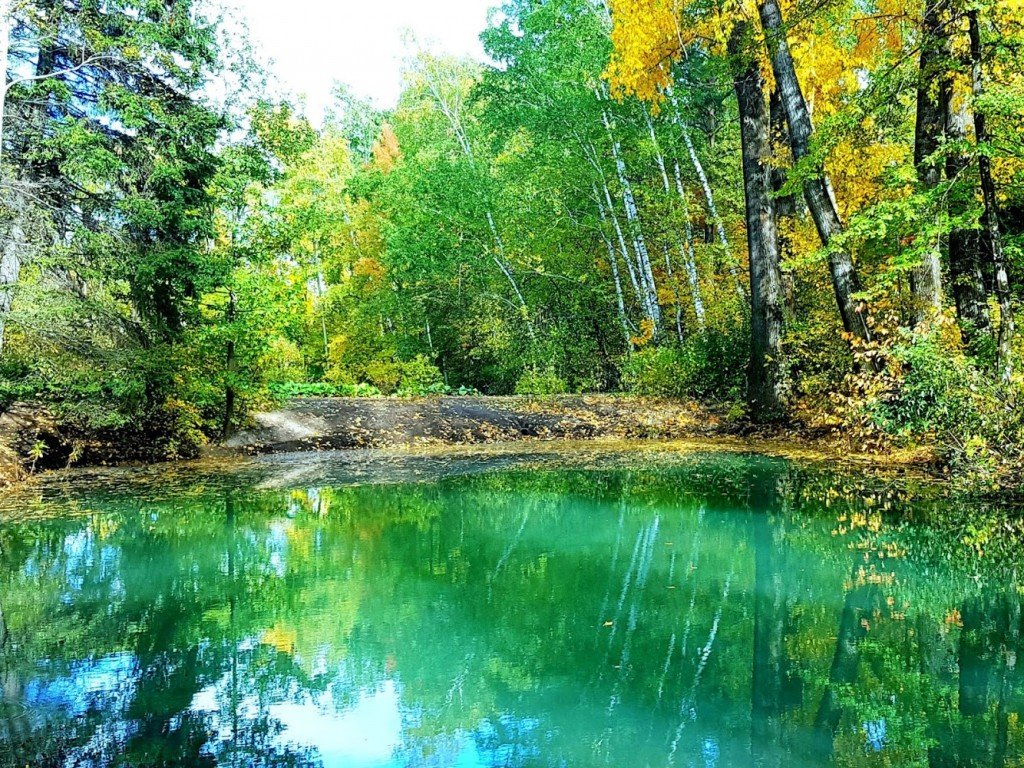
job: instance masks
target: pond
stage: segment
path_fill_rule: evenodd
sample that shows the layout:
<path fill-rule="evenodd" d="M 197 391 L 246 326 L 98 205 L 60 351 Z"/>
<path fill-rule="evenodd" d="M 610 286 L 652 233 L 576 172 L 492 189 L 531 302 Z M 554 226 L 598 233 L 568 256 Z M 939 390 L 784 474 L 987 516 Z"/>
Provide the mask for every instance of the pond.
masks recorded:
<path fill-rule="evenodd" d="M 29 503 L 33 512 L 0 525 L 0 766 L 687 766 L 1020 765 L 1024 757 L 1024 683 L 1017 657 L 1022 635 L 1016 521 L 1010 509 L 948 503 L 934 488 L 911 494 L 905 485 L 786 460 L 728 453 L 700 452 L 666 457 L 651 453 L 601 462 L 508 455 L 492 460 L 389 459 L 391 484 L 350 465 L 319 457 L 280 457 L 244 472 L 214 469 L 166 477 L 139 471 L 44 486 Z"/>

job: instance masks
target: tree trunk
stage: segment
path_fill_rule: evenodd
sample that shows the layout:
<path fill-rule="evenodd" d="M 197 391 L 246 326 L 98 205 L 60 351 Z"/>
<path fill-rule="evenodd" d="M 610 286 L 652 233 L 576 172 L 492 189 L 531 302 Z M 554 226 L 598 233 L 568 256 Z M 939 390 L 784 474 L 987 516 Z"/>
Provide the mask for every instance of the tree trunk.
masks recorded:
<path fill-rule="evenodd" d="M 613 277 L 616 297 L 617 311 L 619 319 L 623 332 L 627 350 L 632 350 L 632 340 L 633 336 L 625 305 L 624 295 L 614 246 L 611 240 L 603 229 L 607 219 L 603 203 L 595 185 L 592 189 L 597 205 L 602 227 L 601 236 L 606 246 Z"/>
<path fill-rule="evenodd" d="M 669 95 L 673 108 L 676 125 L 686 148 L 688 156 L 700 182 L 710 217 L 727 263 L 727 267 L 734 281 L 737 292 L 741 299 L 746 303 L 747 298 L 745 289 L 740 278 L 740 272 L 735 255 L 730 245 L 724 228 L 724 224 L 716 205 L 712 188 L 708 177 L 693 143 L 688 129 L 681 116 L 677 101 L 670 91 Z"/>
<path fill-rule="evenodd" d="M 813 130 L 809 111 L 798 81 L 780 9 L 777 0 L 760 0 L 758 8 L 773 72 L 788 125 L 790 143 L 794 162 L 799 162 L 809 154 L 809 145 Z M 847 249 L 840 247 L 830 247 L 828 257 L 832 283 L 842 321 L 846 331 L 861 340 L 870 340 L 871 335 L 865 303 L 854 297 L 861 289 L 852 257 Z M 817 173 L 804 181 L 804 196 L 822 242 L 827 248 L 844 229 L 824 171 L 819 168 Z"/>
<path fill-rule="evenodd" d="M 672 286 L 675 309 L 675 323 L 678 340 L 681 344 L 684 340 L 682 321 L 682 311 L 680 298 L 679 285 L 673 271 L 670 252 L 667 245 L 664 250 L 664 257 L 667 276 Z M 671 195 L 671 186 L 668 175 L 666 163 L 659 144 L 653 122 L 648 114 L 644 113 L 655 153 L 655 157 L 663 183 L 663 188 L 667 198 Z M 682 242 L 676 237 L 674 242 L 685 264 L 687 257 L 686 251 Z"/>
<path fill-rule="evenodd" d="M 679 163 L 674 161 L 674 172 L 676 188 L 683 207 L 686 254 L 684 260 L 684 264 L 694 304 L 698 327 L 702 332 L 706 326 L 704 303 L 699 282 L 699 278 L 693 244 L 694 235 L 688 202 L 682 181 Z"/>
<path fill-rule="evenodd" d="M 796 216 L 797 212 L 797 201 L 793 194 L 780 194 L 787 182 L 787 171 L 774 162 L 771 168 L 771 179 L 777 219 Z M 781 98 L 777 89 L 772 89 L 769 98 L 769 118 L 772 143 L 778 141 L 788 146 L 789 141 L 784 109 L 781 102 Z M 774 157 L 774 146 L 772 154 Z"/>
<path fill-rule="evenodd" d="M 981 241 L 994 275 L 995 291 L 1000 311 L 1000 321 L 997 333 L 997 365 L 999 378 L 1005 382 L 1010 381 L 1013 372 L 1012 345 L 1014 327 L 1007 264 L 1001 236 L 995 184 L 992 176 L 988 134 L 986 116 L 979 103 L 984 94 L 982 51 L 977 10 L 973 8 L 967 11 L 969 26 L 972 90 L 974 98 L 974 114 L 975 134 L 978 147 L 978 167 L 983 204 L 982 219 L 983 230 Z"/>
<path fill-rule="evenodd" d="M 611 147 L 617 175 L 622 191 L 623 202 L 626 214 L 627 223 L 638 261 L 640 281 L 645 293 L 645 303 L 652 326 L 652 334 L 657 337 L 661 324 L 661 312 L 653 270 L 631 182 L 628 177 L 626 165 L 622 156 L 619 142 L 613 135 L 610 120 L 606 111 L 602 109 L 602 116 Z"/>
<path fill-rule="evenodd" d="M 493 260 L 510 285 L 519 305 L 521 314 L 531 341 L 536 341 L 535 330 L 530 315 L 529 307 L 520 288 L 510 264 L 506 261 L 505 248 L 494 219 L 491 201 L 485 185 L 481 184 L 480 189 L 486 220 L 496 251 L 492 256 Z M 461 114 L 457 106 L 451 104 L 445 99 L 439 86 L 429 74 L 425 79 L 438 106 L 447 120 L 460 149 L 474 171 L 477 167 L 471 143 L 461 121 Z"/>
<path fill-rule="evenodd" d="M 5 122 L 6 97 L 8 88 L 7 67 L 10 50 L 10 41 L 13 24 L 12 11 L 12 0 L 0 0 L 0 68 L 3 68 L 0 72 L 0 179 L 2 179 L 3 152 L 5 136 L 4 132 Z"/>
<path fill-rule="evenodd" d="M 734 86 L 739 107 L 750 282 L 751 326 L 751 354 L 748 382 L 748 399 L 756 419 L 776 419 L 783 409 L 783 382 L 781 356 L 783 314 L 782 291 L 774 202 L 771 195 L 770 169 L 767 160 L 770 155 L 769 122 L 763 81 L 757 61 L 744 53 L 744 40 L 750 33 L 749 23 L 735 25 L 729 40 L 729 51 L 735 71 Z"/>
<path fill-rule="evenodd" d="M 21 257 L 21 252 L 25 245 L 24 229 L 20 220 L 20 212 L 15 212 L 15 219 L 8 230 L 0 252 L 0 358 L 4 354 L 6 335 L 6 324 L 13 302 L 15 287 L 19 278 L 22 264 Z"/>
<path fill-rule="evenodd" d="M 949 246 L 950 281 L 958 315 L 968 341 L 986 335 L 991 325 L 987 301 L 987 292 L 980 254 L 980 245 L 977 231 L 963 226 L 954 226 L 949 235 Z M 971 160 L 961 152 L 951 152 L 946 155 L 945 169 L 947 181 L 952 184 L 949 196 L 949 214 L 954 219 L 962 217 L 969 211 L 974 191 L 973 185 L 956 185 L 957 180 L 965 174 Z M 952 98 L 946 104 L 945 131 L 948 142 L 966 143 L 970 118 L 965 100 Z"/>
<path fill-rule="evenodd" d="M 226 346 L 225 368 L 226 372 L 225 399 L 225 410 L 222 436 L 225 440 L 230 436 L 231 428 L 234 417 L 236 390 L 234 384 L 234 377 L 237 367 L 234 334 L 234 325 L 237 314 L 237 301 L 235 291 L 229 291 L 229 297 L 226 315 L 226 321 L 228 325 L 228 338 Z"/>
<path fill-rule="evenodd" d="M 605 202 L 608 207 L 608 214 L 612 222 L 622 255 L 634 293 L 637 299 L 647 313 L 647 293 L 641 289 L 636 267 L 630 255 L 623 231 L 614 208 L 614 203 L 606 183 L 602 180 Z"/>
<path fill-rule="evenodd" d="M 951 86 L 948 70 L 948 41 L 941 18 L 947 0 L 928 0 L 922 23 L 916 105 L 914 159 L 920 188 L 924 191 L 934 190 L 940 183 L 942 170 L 936 155 L 942 145 Z M 913 326 L 919 324 L 941 309 L 941 266 L 938 244 L 929 244 L 920 264 L 913 267 L 910 273 L 910 286 L 913 304 L 912 310 Z"/>

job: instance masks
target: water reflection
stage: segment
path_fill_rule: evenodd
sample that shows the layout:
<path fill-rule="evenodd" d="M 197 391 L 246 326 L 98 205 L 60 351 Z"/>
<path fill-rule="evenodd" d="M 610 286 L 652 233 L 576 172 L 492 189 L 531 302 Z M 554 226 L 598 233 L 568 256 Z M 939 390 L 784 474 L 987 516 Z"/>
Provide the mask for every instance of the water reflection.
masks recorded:
<path fill-rule="evenodd" d="M 82 495 L 74 504 L 86 514 L 0 527 L 0 766 L 610 766 L 1013 765 L 1024 759 L 1020 717 L 1024 690 L 1016 662 L 1021 626 L 1014 521 L 997 509 L 950 510 L 851 479 L 763 459 L 710 455 L 679 466 L 607 471 L 504 471 L 416 484 L 258 491 L 244 487 Z"/>

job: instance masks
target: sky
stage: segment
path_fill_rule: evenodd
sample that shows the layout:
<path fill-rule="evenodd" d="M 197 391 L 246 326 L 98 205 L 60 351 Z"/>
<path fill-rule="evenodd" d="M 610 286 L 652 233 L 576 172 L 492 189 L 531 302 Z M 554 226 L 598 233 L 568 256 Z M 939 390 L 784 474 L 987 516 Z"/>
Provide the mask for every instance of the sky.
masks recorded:
<path fill-rule="evenodd" d="M 261 59 L 272 60 L 271 68 L 282 90 L 293 95 L 305 95 L 308 115 L 317 121 L 328 103 L 332 84 L 337 80 L 349 84 L 359 96 L 370 98 L 380 107 L 393 107 L 399 95 L 401 61 L 404 54 L 403 34 L 410 30 L 418 42 L 433 51 L 484 58 L 478 36 L 485 27 L 489 8 L 498 4 L 498 0 L 235 0 L 249 26 L 251 37 Z"/>

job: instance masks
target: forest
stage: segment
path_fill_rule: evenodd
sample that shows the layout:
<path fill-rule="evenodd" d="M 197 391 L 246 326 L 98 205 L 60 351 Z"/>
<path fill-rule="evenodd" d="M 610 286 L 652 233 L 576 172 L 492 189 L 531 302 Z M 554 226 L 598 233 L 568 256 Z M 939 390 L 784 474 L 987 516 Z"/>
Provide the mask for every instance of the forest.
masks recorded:
<path fill-rule="evenodd" d="M 76 436 L 65 457 L 72 464 L 99 443 L 115 444 L 126 458 L 186 457 L 244 424 L 250 412 L 295 395 L 426 396 L 448 393 L 539 396 L 599 392 L 699 401 L 736 424 L 795 424 L 842 433 L 859 449 L 928 443 L 957 474 L 982 488 L 1017 485 L 1024 474 L 1023 344 L 1017 331 L 1024 255 L 1024 8 L 1020 0 L 760 0 L 744 3 L 660 0 L 509 0 L 493 10 L 481 37 L 489 61 L 460 60 L 409 42 L 399 104 L 384 111 L 339 82 L 323 124 L 308 118 L 300 100 L 268 98 L 266 68 L 216 5 L 200 0 L 0 0 L 0 56 L 6 63 L 0 107 L 0 409 L 25 402 L 44 408 Z"/>

